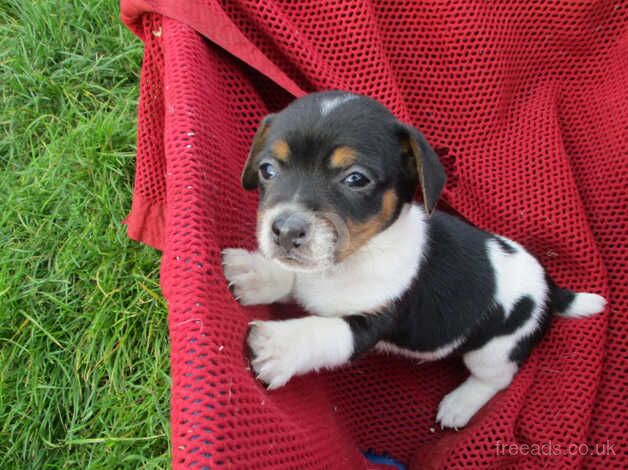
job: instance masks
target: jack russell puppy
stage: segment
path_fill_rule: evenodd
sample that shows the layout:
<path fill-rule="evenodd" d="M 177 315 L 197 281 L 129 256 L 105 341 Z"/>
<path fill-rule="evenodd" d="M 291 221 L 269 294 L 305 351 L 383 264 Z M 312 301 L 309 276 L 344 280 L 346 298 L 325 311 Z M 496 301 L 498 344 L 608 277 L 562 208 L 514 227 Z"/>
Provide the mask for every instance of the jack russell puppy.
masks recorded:
<path fill-rule="evenodd" d="M 245 190 L 260 189 L 257 232 L 259 252 L 228 248 L 223 251 L 224 272 L 234 296 L 243 305 L 295 301 L 313 315 L 302 318 L 279 321 L 252 321 L 247 340 L 255 373 L 271 390 L 285 385 L 292 376 L 342 365 L 371 349 L 424 361 L 460 355 L 471 376 L 441 400 L 436 418 L 442 427 L 458 428 L 466 425 L 473 415 L 499 391 L 506 388 L 547 327 L 552 312 L 569 318 L 590 316 L 603 310 L 607 301 L 597 294 L 573 292 L 556 286 L 536 259 L 517 242 L 476 228 L 444 212 L 434 210 L 447 177 L 434 150 L 416 129 L 397 120 L 382 104 L 363 96 L 334 91 L 311 94 L 299 99 L 279 113 L 265 117 L 257 131 L 241 178 Z M 413 202 L 417 186 L 422 192 L 423 206 Z"/>

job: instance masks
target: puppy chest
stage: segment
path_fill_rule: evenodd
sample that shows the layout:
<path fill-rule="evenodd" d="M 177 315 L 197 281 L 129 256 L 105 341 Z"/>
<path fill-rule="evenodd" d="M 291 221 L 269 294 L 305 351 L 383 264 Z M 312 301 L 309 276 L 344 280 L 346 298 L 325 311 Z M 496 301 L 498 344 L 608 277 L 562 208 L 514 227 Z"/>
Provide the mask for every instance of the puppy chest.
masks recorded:
<path fill-rule="evenodd" d="M 297 272 L 292 294 L 296 301 L 311 313 L 323 316 L 342 316 L 380 312 L 405 294 L 418 274 L 419 264 L 425 243 L 425 229 L 422 212 L 416 205 L 408 205 L 402 212 L 395 223 L 385 231 L 372 238 L 366 245 L 339 264 L 320 272 Z"/>
<path fill-rule="evenodd" d="M 364 276 L 354 274 L 327 276 L 318 274 L 300 273 L 296 276 L 293 294 L 296 301 L 311 313 L 322 316 L 342 316 L 375 312 L 402 296 L 407 287 L 406 283 L 401 283 L 398 279 Z"/>

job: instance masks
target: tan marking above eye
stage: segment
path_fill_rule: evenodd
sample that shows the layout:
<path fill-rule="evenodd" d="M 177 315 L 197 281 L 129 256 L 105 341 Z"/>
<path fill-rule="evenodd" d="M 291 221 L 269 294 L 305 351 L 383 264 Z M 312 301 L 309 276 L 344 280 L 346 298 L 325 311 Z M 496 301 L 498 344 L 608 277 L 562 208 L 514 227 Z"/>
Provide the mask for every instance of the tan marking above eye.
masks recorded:
<path fill-rule="evenodd" d="M 388 223 L 395 212 L 398 200 L 397 195 L 394 189 L 389 189 L 382 195 L 382 200 L 381 209 L 367 221 L 359 224 L 348 222 L 348 239 L 342 244 L 344 245 L 339 251 L 337 257 L 338 261 L 341 261 L 355 252 L 366 243 L 374 236 L 380 232 L 384 226 Z"/>
<path fill-rule="evenodd" d="M 283 162 L 287 161 L 290 154 L 290 149 L 288 144 L 284 139 L 275 140 L 271 146 L 271 150 L 274 156 L 279 160 Z"/>
<path fill-rule="evenodd" d="M 344 168 L 349 166 L 354 163 L 357 159 L 357 152 L 353 148 L 346 146 L 341 146 L 334 150 L 330 158 L 330 166 L 333 168 Z"/>

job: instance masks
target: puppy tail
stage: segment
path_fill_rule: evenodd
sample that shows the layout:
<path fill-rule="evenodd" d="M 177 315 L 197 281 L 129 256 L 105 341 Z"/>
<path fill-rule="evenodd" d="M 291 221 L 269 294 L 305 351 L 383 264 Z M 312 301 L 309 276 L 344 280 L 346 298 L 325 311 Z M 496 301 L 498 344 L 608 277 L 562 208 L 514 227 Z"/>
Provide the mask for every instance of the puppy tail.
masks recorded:
<path fill-rule="evenodd" d="M 549 303 L 550 307 L 555 313 L 555 314 L 564 318 L 581 318 L 588 317 L 601 312 L 605 309 L 607 302 L 605 298 L 597 294 L 581 292 L 577 293 L 570 290 L 558 287 L 552 279 L 548 277 L 549 297 Z"/>

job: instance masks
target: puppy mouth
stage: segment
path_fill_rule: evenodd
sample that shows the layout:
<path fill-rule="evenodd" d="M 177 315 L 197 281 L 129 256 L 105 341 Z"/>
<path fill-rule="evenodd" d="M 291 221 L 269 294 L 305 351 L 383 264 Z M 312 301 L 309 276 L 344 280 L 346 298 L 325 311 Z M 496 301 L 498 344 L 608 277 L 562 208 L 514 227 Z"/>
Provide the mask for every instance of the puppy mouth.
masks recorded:
<path fill-rule="evenodd" d="M 288 268 L 296 271 L 311 272 L 321 271 L 331 266 L 335 263 L 335 257 L 338 235 L 334 232 L 330 234 L 329 239 L 322 244 L 320 240 L 303 243 L 300 247 L 287 250 L 281 247 L 275 247 L 272 253 L 269 257 Z"/>
<path fill-rule="evenodd" d="M 323 260 L 313 260 L 306 257 L 302 256 L 297 253 L 293 252 L 288 252 L 284 254 L 278 254 L 274 255 L 272 259 L 293 267 L 301 267 L 305 269 L 310 268 L 315 268 Z"/>
<path fill-rule="evenodd" d="M 317 253 L 312 253 L 312 247 L 310 246 L 322 242 L 318 241 L 307 242 L 301 247 L 295 248 L 288 250 L 281 250 L 277 253 L 277 257 L 284 259 L 291 262 L 306 264 L 314 264 L 329 255 L 328 251 L 335 253 L 335 249 L 337 244 L 337 236 L 335 232 L 332 232 L 326 239 L 324 244 L 330 247 L 326 250 L 322 250 Z"/>
<path fill-rule="evenodd" d="M 341 237 L 342 223 L 337 215 L 313 212 L 293 205 L 281 205 L 260 212 L 257 234 L 259 249 L 264 256 L 277 262 L 286 268 L 295 271 L 312 272 L 325 270 L 335 264 L 338 247 L 338 242 Z M 287 234 L 297 231 L 298 235 L 294 237 Z M 277 221 L 283 223 L 282 227 L 277 227 Z"/>

